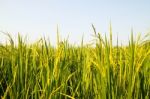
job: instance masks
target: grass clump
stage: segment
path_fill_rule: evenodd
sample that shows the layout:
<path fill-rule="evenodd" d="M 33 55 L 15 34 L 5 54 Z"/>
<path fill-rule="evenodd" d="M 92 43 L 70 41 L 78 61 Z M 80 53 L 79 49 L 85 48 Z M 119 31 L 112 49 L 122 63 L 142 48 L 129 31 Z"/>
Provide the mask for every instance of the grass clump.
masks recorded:
<path fill-rule="evenodd" d="M 1 44 L 0 47 L 0 97 L 3 99 L 9 98 L 12 99 L 52 99 L 88 99 L 150 99 L 150 43 L 149 39 L 141 41 L 140 35 L 138 39 L 134 39 L 131 32 L 131 38 L 128 46 L 112 46 L 112 32 L 110 27 L 110 39 L 105 38 L 104 40 L 96 31 L 93 25 L 96 40 L 95 47 L 88 45 L 83 45 L 83 41 L 80 46 L 74 46 L 70 44 L 66 41 L 60 42 L 59 37 L 57 38 L 58 40 L 57 47 L 52 47 L 49 42 L 43 39 L 33 44 L 28 44 L 24 41 L 20 35 L 18 35 L 18 45 L 14 44 L 13 40 L 9 34 L 8 35 L 11 44 Z M 149 37 L 147 34 L 147 38 Z"/>

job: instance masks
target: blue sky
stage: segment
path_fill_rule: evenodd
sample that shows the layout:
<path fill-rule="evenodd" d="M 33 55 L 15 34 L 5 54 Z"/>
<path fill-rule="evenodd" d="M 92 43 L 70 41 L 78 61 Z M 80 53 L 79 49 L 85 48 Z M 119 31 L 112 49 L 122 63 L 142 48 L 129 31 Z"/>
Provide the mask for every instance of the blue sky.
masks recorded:
<path fill-rule="evenodd" d="M 56 29 L 58 24 L 60 33 L 62 39 L 67 37 L 69 34 L 69 42 L 78 44 L 81 40 L 83 34 L 85 42 L 90 42 L 93 38 L 91 35 L 94 33 L 91 27 L 92 22 L 94 24 L 98 32 L 100 32 L 104 37 L 104 34 L 109 32 L 109 24 L 111 20 L 113 31 L 113 39 L 116 43 L 116 38 L 118 33 L 120 43 L 126 44 L 130 36 L 131 28 L 133 28 L 135 34 L 139 33 L 143 34 L 150 31 L 150 0 L 0 0 L 0 31 L 8 32 L 15 38 L 18 32 L 23 36 L 27 35 L 29 41 L 34 41 L 44 36 L 49 39 L 54 45 L 56 41 Z M 4 42 L 6 37 L 0 34 L 0 42 Z"/>

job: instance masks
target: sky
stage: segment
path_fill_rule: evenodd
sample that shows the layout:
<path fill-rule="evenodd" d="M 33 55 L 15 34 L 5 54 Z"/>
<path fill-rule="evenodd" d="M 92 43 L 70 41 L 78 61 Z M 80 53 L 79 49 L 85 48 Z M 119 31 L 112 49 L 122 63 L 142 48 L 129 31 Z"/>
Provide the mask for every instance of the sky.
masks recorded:
<path fill-rule="evenodd" d="M 113 34 L 113 42 L 116 42 L 117 34 L 119 38 L 119 42 L 123 44 L 127 44 L 131 33 L 131 28 L 135 34 L 141 33 L 143 35 L 148 32 L 150 32 L 150 0 L 0 0 L 0 31 L 6 32 L 10 33 L 15 40 L 16 40 L 18 32 L 24 37 L 27 36 L 28 41 L 33 42 L 43 37 L 50 40 L 52 44 L 56 44 L 56 36 L 57 26 L 58 26 L 60 34 L 62 40 L 67 38 L 69 35 L 69 42 L 76 44 L 80 44 L 83 36 L 85 43 L 91 42 L 94 39 L 92 35 L 93 35 L 93 31 L 91 25 L 93 23 L 97 30 L 103 36 L 109 33 L 109 26 L 111 22 Z M 0 33 L 0 42 L 6 42 L 7 37 Z"/>

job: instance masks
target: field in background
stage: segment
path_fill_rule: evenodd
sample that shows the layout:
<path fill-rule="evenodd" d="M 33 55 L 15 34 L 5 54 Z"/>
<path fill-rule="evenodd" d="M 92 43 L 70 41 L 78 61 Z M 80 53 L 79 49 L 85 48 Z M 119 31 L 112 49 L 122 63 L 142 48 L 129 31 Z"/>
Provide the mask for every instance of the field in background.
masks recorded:
<path fill-rule="evenodd" d="M 9 34 L 7 34 L 9 38 L 9 44 L 1 44 L 0 47 L 0 98 L 21 99 L 70 99 L 68 98 L 75 99 L 150 99 L 150 36 L 148 33 L 144 39 L 139 36 L 135 40 L 131 32 L 131 38 L 128 46 L 112 46 L 112 33 L 110 28 L 110 35 L 109 39 L 106 37 L 102 38 L 100 34 L 97 33 L 93 25 L 95 45 L 95 48 L 90 45 L 83 45 L 82 41 L 80 46 L 75 46 L 70 44 L 66 41 L 59 41 L 59 34 L 57 40 L 57 47 L 52 47 L 50 43 L 42 39 L 37 42 L 33 44 L 26 44 L 22 37 L 18 35 L 18 45 L 14 44 L 13 40 Z"/>

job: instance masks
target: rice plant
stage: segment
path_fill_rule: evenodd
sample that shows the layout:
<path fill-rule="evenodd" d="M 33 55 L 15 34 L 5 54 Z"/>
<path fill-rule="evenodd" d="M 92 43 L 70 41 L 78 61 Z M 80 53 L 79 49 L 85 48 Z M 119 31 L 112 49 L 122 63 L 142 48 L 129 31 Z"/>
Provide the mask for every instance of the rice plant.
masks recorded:
<path fill-rule="evenodd" d="M 94 32 L 95 45 L 94 47 L 88 44 L 84 45 L 82 41 L 80 46 L 71 45 L 67 40 L 61 41 L 59 38 L 59 33 L 57 33 L 57 47 L 52 46 L 49 42 L 43 39 L 31 44 L 27 44 L 25 39 L 18 35 L 18 43 L 14 45 L 14 41 L 9 34 L 5 34 L 9 37 L 9 43 L 3 44 L 0 45 L 0 98 L 5 99 L 149 99 L 150 97 L 150 44 L 149 33 L 144 39 L 139 36 L 135 40 L 131 31 L 131 37 L 127 46 L 113 46 L 112 35 L 112 31 L 110 26 L 110 36 L 108 39 L 106 35 L 103 39 L 100 33 L 97 33 L 94 25 L 92 25 Z"/>

